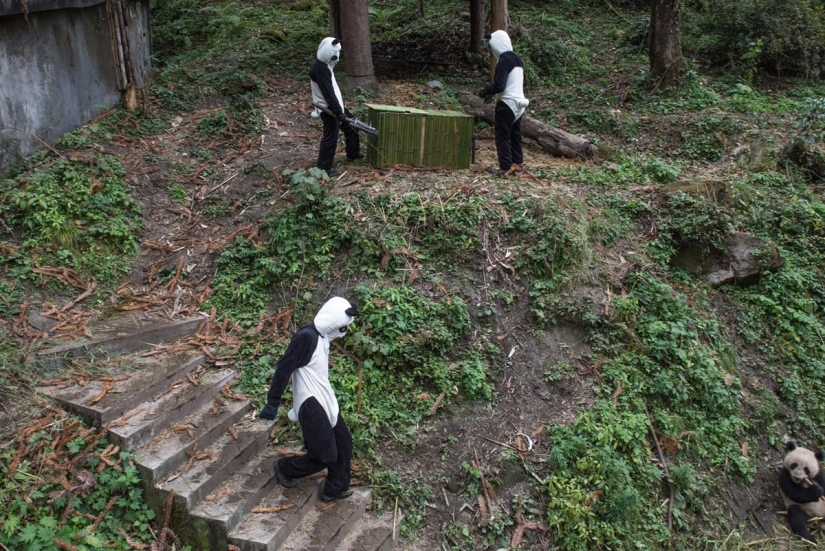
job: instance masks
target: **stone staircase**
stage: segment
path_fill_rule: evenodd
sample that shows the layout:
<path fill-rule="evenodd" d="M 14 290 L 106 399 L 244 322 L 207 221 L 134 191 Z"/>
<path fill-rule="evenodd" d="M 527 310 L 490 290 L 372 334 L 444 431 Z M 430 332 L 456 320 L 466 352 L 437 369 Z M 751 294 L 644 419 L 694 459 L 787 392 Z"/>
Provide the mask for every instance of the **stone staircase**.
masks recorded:
<path fill-rule="evenodd" d="M 67 360 L 81 359 L 100 374 L 76 384 L 39 387 L 38 391 L 95 425 L 109 427 L 108 440 L 133 454 L 144 481 L 147 501 L 161 520 L 168 502 L 172 504 L 170 526 L 179 539 L 195 551 L 272 551 L 280 549 L 315 551 L 388 551 L 394 548 L 398 523 L 366 513 L 372 494 L 367 488 L 356 488 L 351 498 L 328 503 L 318 501 L 324 474 L 300 481 L 296 488 L 286 489 L 276 483 L 272 464 L 285 450 L 272 447 L 271 436 L 278 423 L 255 418 L 250 401 L 230 391 L 230 386 L 238 374 L 232 367 L 209 367 L 203 351 L 165 345 L 193 335 L 204 319 L 197 317 L 181 321 L 146 324 L 114 323 L 95 332 L 92 338 L 52 346 L 39 352 L 36 359 L 40 369 L 57 378 L 67 371 Z M 153 347 L 149 354 L 138 354 Z"/>

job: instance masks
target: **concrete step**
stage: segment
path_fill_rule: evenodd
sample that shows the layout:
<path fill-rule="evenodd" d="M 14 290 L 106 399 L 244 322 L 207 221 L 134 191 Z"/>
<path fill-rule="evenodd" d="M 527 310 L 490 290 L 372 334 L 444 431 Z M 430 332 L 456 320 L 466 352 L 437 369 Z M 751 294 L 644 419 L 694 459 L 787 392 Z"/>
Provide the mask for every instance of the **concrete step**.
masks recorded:
<path fill-rule="evenodd" d="M 236 375 L 236 371 L 228 368 L 218 370 L 207 370 L 195 386 L 187 378 L 175 382 L 153 398 L 134 409 L 127 412 L 110 426 L 109 439 L 124 449 L 133 450 L 160 434 L 171 426 L 182 423 L 193 413 L 206 404 L 211 402 Z"/>
<path fill-rule="evenodd" d="M 224 530 L 225 534 L 235 529 L 248 514 L 278 485 L 274 476 L 273 463 L 279 456 L 273 451 L 265 450 L 241 469 L 228 478 L 224 487 L 230 491 L 225 492 L 217 491 L 190 510 L 190 514 L 195 522 L 204 522 Z M 305 491 L 314 491 L 315 484 L 301 486 Z"/>
<path fill-rule="evenodd" d="M 255 509 L 260 510 L 270 509 L 274 512 L 250 513 L 238 527 L 229 533 L 228 543 L 236 546 L 242 551 L 274 551 L 279 549 L 302 520 L 319 502 L 321 486 L 317 478 L 299 480 L 296 488 L 284 488 L 276 483 Z"/>
<path fill-rule="evenodd" d="M 236 437 L 227 432 L 208 448 L 199 452 L 209 455 L 205 458 L 195 460 L 185 472 L 175 473 L 154 487 L 163 492 L 175 491 L 175 499 L 183 503 L 190 510 L 210 494 L 228 488 L 227 481 L 231 476 L 239 471 L 265 448 L 276 422 L 260 419 L 245 419 L 233 427 Z"/>
<path fill-rule="evenodd" d="M 354 494 L 349 498 L 325 503 L 319 501 L 312 510 L 305 515 L 300 524 L 282 544 L 283 549 L 299 549 L 303 551 L 334 551 L 338 550 L 342 542 L 362 517 L 371 499 L 371 493 L 369 489 L 363 488 L 354 488 Z"/>
<path fill-rule="evenodd" d="M 144 358 L 135 357 L 116 364 L 117 368 L 109 371 L 106 376 L 116 379 L 123 377 L 128 379 L 109 382 L 101 380 L 92 380 L 83 386 L 42 386 L 37 389 L 39 393 L 49 396 L 65 408 L 77 413 L 87 422 L 101 426 L 121 416 L 128 411 L 135 408 L 161 391 L 166 389 L 174 382 L 185 377 L 205 361 L 205 356 L 195 351 Z M 103 398 L 93 404 L 92 403 L 103 391 L 107 384 L 114 385 Z"/>
<path fill-rule="evenodd" d="M 188 430 L 170 428 L 143 445 L 133 450 L 133 454 L 137 457 L 136 463 L 143 477 L 153 486 L 175 472 L 188 461 L 190 452 L 194 449 L 205 450 L 226 433 L 237 422 L 252 410 L 250 401 L 240 401 L 226 400 L 224 406 L 215 401 L 205 403 L 179 425 L 188 425 Z M 213 408 L 218 410 L 213 414 Z"/>
<path fill-rule="evenodd" d="M 359 519 L 350 533 L 340 544 L 338 551 L 392 551 L 400 532 L 401 518 L 395 518 L 391 515 L 377 516 L 366 514 Z"/>
<path fill-rule="evenodd" d="M 145 326 L 137 326 L 127 322 L 121 325 L 114 323 L 110 329 L 98 330 L 92 339 L 80 339 L 60 344 L 40 350 L 35 356 L 36 363 L 47 371 L 59 370 L 67 359 L 85 356 L 125 354 L 145 349 L 155 344 L 172 342 L 192 335 L 206 318 L 201 316 L 196 316 L 185 320 L 156 322 Z"/>

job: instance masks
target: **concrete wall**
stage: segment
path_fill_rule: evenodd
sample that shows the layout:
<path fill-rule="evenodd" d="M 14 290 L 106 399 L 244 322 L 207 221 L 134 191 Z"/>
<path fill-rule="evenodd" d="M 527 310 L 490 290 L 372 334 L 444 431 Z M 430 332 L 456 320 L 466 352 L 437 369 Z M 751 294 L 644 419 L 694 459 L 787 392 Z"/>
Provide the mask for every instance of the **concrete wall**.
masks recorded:
<path fill-rule="evenodd" d="M 43 142 L 51 144 L 64 134 L 82 125 L 119 102 L 121 97 L 117 76 L 119 65 L 111 37 L 105 2 L 92 6 L 64 9 L 57 9 L 0 16 L 0 171 L 43 147 Z M 135 81 L 141 85 L 150 60 L 150 39 L 147 1 L 138 3 L 130 2 L 123 7 L 135 19 L 127 25 L 135 71 Z"/>

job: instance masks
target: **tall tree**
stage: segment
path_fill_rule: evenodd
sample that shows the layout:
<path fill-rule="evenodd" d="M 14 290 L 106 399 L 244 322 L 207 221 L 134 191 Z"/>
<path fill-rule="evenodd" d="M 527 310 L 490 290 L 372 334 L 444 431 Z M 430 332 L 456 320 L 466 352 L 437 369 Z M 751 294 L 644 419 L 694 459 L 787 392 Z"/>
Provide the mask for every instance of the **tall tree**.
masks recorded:
<path fill-rule="evenodd" d="M 341 39 L 341 20 L 340 16 L 341 12 L 341 4 L 340 0 L 329 0 L 330 12 L 330 26 L 331 36 Z"/>
<path fill-rule="evenodd" d="M 369 0 L 346 0 L 346 9 L 339 10 L 344 69 L 346 77 L 344 83 L 345 87 L 350 89 L 356 86 L 371 87 L 375 85 L 374 69 L 371 51 L 371 44 L 369 28 Z"/>
<path fill-rule="evenodd" d="M 651 0 L 650 35 L 650 46 L 649 55 L 651 76 L 656 82 L 658 87 L 666 88 L 672 84 L 682 72 L 684 66 L 680 41 L 680 0 Z"/>
<path fill-rule="evenodd" d="M 470 37 L 470 46 L 469 50 L 474 53 L 480 53 L 483 47 L 484 25 L 485 21 L 484 16 L 484 0 L 470 0 L 470 24 L 471 28 Z"/>
<path fill-rule="evenodd" d="M 508 31 L 508 23 L 509 19 L 508 10 L 508 0 L 491 0 L 491 27 L 490 31 L 491 33 L 499 30 Z M 494 78 L 496 61 L 491 53 L 490 73 L 491 79 Z"/>

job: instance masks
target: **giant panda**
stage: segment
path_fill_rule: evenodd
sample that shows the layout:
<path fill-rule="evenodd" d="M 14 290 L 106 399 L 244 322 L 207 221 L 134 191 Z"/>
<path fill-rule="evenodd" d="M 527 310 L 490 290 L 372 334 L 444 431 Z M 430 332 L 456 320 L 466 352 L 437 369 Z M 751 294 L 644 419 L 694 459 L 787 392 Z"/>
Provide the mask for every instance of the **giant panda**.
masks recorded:
<path fill-rule="evenodd" d="M 779 489 L 787 510 L 787 516 L 790 527 L 795 534 L 807 540 L 813 540 L 806 523 L 810 517 L 825 517 L 825 502 L 821 499 L 825 492 L 825 476 L 820 467 L 820 461 L 825 457 L 821 451 L 815 453 L 805 448 L 798 447 L 790 440 L 786 445 L 786 452 L 779 478 Z"/>

